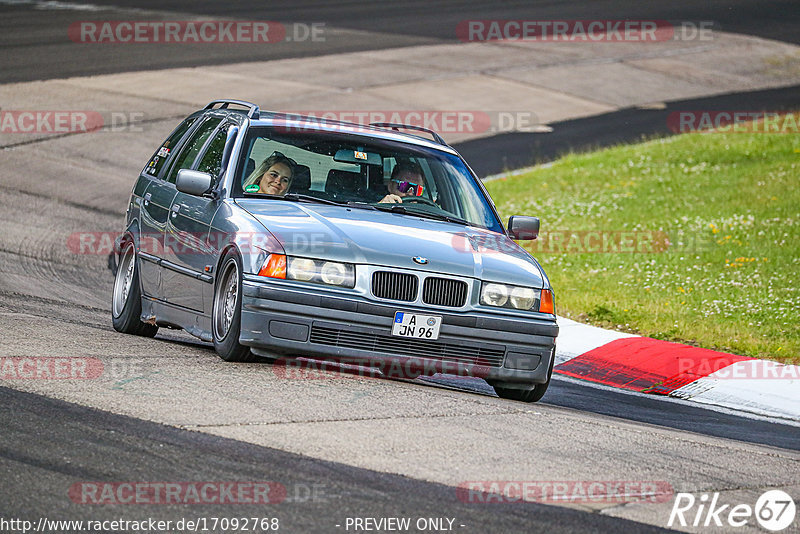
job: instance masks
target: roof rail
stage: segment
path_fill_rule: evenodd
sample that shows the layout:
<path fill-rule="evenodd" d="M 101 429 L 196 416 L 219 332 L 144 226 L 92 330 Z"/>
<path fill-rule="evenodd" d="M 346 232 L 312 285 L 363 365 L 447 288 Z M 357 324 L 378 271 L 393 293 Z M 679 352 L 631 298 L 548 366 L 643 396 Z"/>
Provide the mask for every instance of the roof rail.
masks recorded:
<path fill-rule="evenodd" d="M 236 105 L 248 108 L 248 117 L 255 120 L 259 119 L 260 113 L 259 105 L 254 104 L 246 101 L 229 99 L 222 99 L 220 100 L 215 100 L 211 102 L 204 108 L 205 110 L 214 109 L 214 105 L 220 104 L 219 109 L 227 109 L 230 104 Z"/>
<path fill-rule="evenodd" d="M 399 131 L 399 128 L 424 132 L 431 134 L 434 140 L 438 143 L 445 146 L 449 146 L 439 134 L 430 129 L 418 126 L 399 123 L 394 123 L 377 122 L 373 123 L 369 126 L 390 128 L 395 131 Z"/>

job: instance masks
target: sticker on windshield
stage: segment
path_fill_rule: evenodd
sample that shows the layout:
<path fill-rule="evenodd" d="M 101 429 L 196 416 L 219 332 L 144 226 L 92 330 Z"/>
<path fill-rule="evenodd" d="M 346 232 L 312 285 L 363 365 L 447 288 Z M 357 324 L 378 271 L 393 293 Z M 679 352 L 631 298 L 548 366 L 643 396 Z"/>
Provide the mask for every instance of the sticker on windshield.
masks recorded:
<path fill-rule="evenodd" d="M 255 192 L 259 192 L 260 186 L 257 184 L 249 184 L 251 185 L 247 185 L 244 189 L 245 192 L 253 193 Z"/>
<path fill-rule="evenodd" d="M 365 152 L 355 151 L 354 152 L 354 156 L 356 159 L 367 160 L 367 155 Z"/>
<path fill-rule="evenodd" d="M 161 147 L 157 154 L 157 156 L 164 157 L 168 156 L 170 152 L 170 149 L 166 147 Z"/>

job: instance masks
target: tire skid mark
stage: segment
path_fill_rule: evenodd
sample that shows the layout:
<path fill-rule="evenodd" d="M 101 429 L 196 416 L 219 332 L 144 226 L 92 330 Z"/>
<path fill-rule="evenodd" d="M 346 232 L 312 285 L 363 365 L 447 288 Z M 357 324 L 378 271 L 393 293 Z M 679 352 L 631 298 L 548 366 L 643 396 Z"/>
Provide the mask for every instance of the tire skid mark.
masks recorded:
<path fill-rule="evenodd" d="M 0 187 L 0 220 L 3 224 L 0 230 L 0 270 L 3 280 L 0 293 L 14 292 L 27 299 L 45 295 L 55 297 L 56 301 L 73 307 L 82 303 L 108 300 L 113 282 L 108 270 L 106 256 L 76 255 L 67 248 L 67 238 L 74 230 L 85 230 L 88 225 L 94 225 L 98 228 L 110 228 L 116 225 L 123 214 L 53 197 L 51 192 L 41 193 L 26 191 L 4 185 Z"/>

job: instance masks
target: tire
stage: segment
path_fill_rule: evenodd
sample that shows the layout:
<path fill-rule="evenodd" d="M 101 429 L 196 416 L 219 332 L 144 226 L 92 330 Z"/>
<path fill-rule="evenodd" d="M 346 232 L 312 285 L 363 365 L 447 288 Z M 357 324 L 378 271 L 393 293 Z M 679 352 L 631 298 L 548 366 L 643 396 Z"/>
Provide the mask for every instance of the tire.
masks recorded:
<path fill-rule="evenodd" d="M 504 399 L 513 400 L 529 403 L 538 402 L 545 394 L 549 386 L 552 376 L 555 358 L 555 348 L 554 346 L 550 365 L 548 370 L 547 381 L 542 384 L 535 384 L 533 388 L 528 390 L 507 388 L 497 386 L 492 386 L 499 397 Z"/>
<path fill-rule="evenodd" d="M 220 358 L 228 362 L 250 362 L 256 359 L 249 348 L 240 344 L 239 339 L 241 324 L 242 282 L 242 270 L 241 259 L 231 248 L 223 258 L 216 282 L 212 307 L 212 336 L 215 349 Z"/>
<path fill-rule="evenodd" d="M 112 297 L 112 323 L 115 330 L 123 333 L 148 337 L 154 337 L 159 328 L 155 325 L 141 322 L 141 294 L 136 257 L 136 250 L 132 241 L 128 241 L 123 244 L 118 268 L 116 272 Z"/>

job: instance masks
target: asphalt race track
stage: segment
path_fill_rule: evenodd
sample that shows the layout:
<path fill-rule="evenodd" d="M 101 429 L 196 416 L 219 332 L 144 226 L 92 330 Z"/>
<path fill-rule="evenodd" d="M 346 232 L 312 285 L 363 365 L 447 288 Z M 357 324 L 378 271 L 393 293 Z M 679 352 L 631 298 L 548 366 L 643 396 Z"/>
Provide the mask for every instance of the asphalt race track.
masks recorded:
<path fill-rule="evenodd" d="M 209 346 L 184 333 L 162 329 L 154 340 L 116 334 L 110 323 L 110 296 L 113 279 L 104 254 L 73 254 L 65 244 L 68 235 L 87 230 L 119 232 L 133 177 L 142 164 L 127 153 L 113 154 L 104 134 L 96 133 L 89 143 L 79 134 L 32 142 L 50 152 L 26 151 L 27 143 L 3 150 L 0 173 L 0 357 L 86 357 L 104 370 L 93 380 L 0 380 L 0 532 L 3 519 L 162 519 L 241 517 L 278 518 L 284 532 L 347 532 L 347 518 L 450 518 L 457 532 L 651 532 L 667 527 L 673 497 L 643 503 L 629 495 L 628 500 L 568 503 L 488 503 L 463 500 L 455 488 L 468 481 L 658 481 L 676 492 L 719 493 L 721 502 L 753 504 L 766 489 L 780 489 L 800 496 L 800 425 L 705 408 L 687 402 L 617 391 L 557 377 L 541 403 L 530 405 L 501 400 L 481 381 L 449 379 L 385 380 L 338 373 L 294 381 L 264 363 L 225 365 Z M 798 43 L 800 11 L 794 1 L 754 2 L 742 0 L 687 3 L 625 0 L 602 2 L 507 2 L 481 6 L 468 2 L 339 3 L 334 7 L 311 2 L 243 2 L 234 6 L 215 2 L 94 1 L 89 11 L 74 4 L 0 1 L 0 83 L 108 73 L 311 56 L 457 41 L 440 30 L 468 18 L 639 18 L 674 20 L 713 20 L 721 30 Z M 671 104 L 662 110 L 632 109 L 558 124 L 557 135 L 512 133 L 457 145 L 481 176 L 533 163 L 513 156 L 534 150 L 540 162 L 569 150 L 636 140 L 642 136 L 663 135 L 664 115 L 680 107 L 771 109 L 798 107 L 798 86 L 774 90 L 745 92 Z M 181 47 L 153 45 L 145 55 L 139 48 L 78 46 L 63 35 L 63 27 L 76 20 L 143 18 L 172 21 L 195 16 L 326 24 L 332 30 L 326 43 L 284 43 L 269 47 L 190 45 Z M 77 502 L 71 487 L 89 483 L 181 482 L 274 481 L 286 489 L 286 497 L 276 504 L 88 504 Z M 148 152 L 134 134 L 122 134 L 129 146 Z M 763 532 L 754 521 L 736 532 Z"/>
<path fill-rule="evenodd" d="M 637 19 L 679 21 L 714 21 L 715 29 L 795 43 L 800 42 L 797 30 L 800 19 L 800 11 L 792 0 L 757 2 L 746 0 L 714 0 L 703 2 L 665 2 L 658 0 L 617 0 L 598 2 L 511 1 L 486 3 L 463 1 L 423 1 L 326 3 L 284 0 L 266 3 L 258 1 L 237 2 L 233 5 L 211 1 L 156 2 L 103 0 L 83 3 L 108 8 L 102 11 L 36 7 L 47 2 L 39 0 L 20 2 L 6 0 L 0 3 L 0 40 L 4 53 L 0 82 L 12 82 L 124 71 L 299 57 L 353 51 L 457 41 L 454 31 L 442 31 L 468 19 Z M 76 47 L 60 29 L 74 21 L 91 20 L 175 20 L 178 14 L 244 20 L 273 20 L 285 23 L 323 23 L 340 31 L 320 43 L 281 43 L 268 47 L 240 44 L 235 47 L 203 44 L 177 47 L 151 44 L 147 54 L 122 46 L 109 51 L 89 45 Z"/>
<path fill-rule="evenodd" d="M 416 516 L 457 518 L 459 532 L 480 532 L 486 524 L 500 532 L 605 532 L 635 529 L 639 532 L 665 531 L 616 518 L 530 503 L 507 503 L 481 507 L 460 501 L 452 487 L 305 458 L 298 455 L 198 433 L 186 431 L 72 405 L 47 398 L 0 388 L 0 399 L 4 408 L 0 415 L 4 430 L 0 443 L 0 463 L 6 473 L 15 473 L 14 486 L 26 490 L 3 496 L 5 518 L 24 509 L 26 516 L 61 517 L 83 517 L 85 505 L 64 499 L 74 480 L 141 480 L 184 480 L 190 465 L 192 480 L 216 480 L 279 481 L 286 489 L 285 500 L 259 509 L 258 515 L 280 518 L 282 532 L 332 532 L 350 516 L 401 517 L 412 513 Z M 252 517 L 252 505 L 189 506 L 160 509 L 157 505 L 141 506 L 138 516 L 177 521 L 184 517 L 207 516 Z M 129 512 L 123 503 L 91 509 L 92 520 L 115 519 Z M 33 441 L 40 443 L 35 448 L 28 445 Z M 65 442 L 74 445 L 65 450 Z"/>

